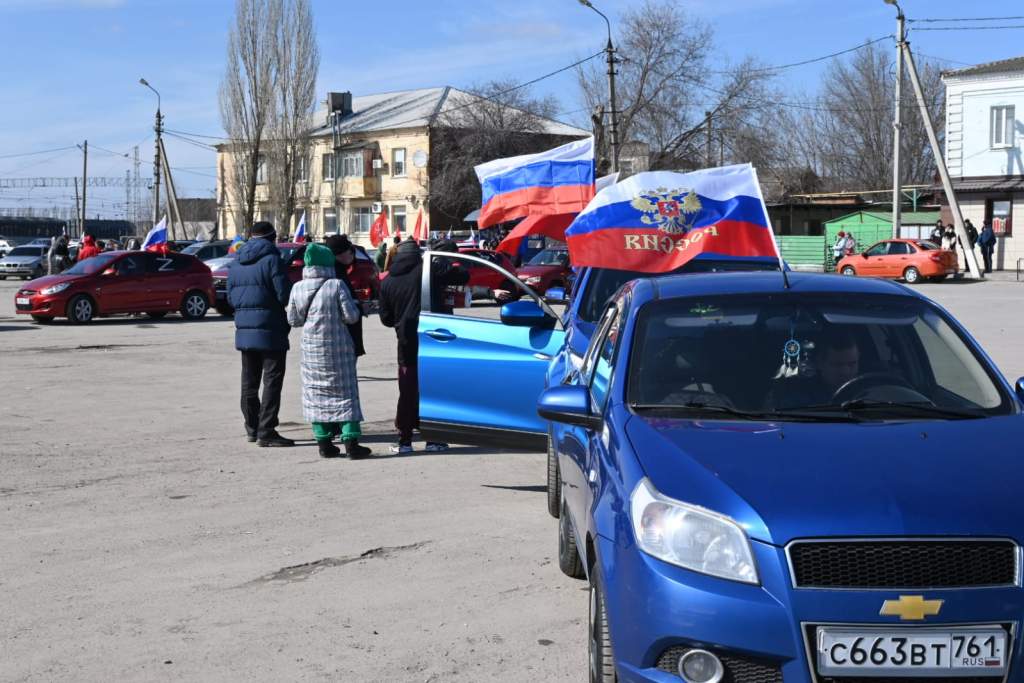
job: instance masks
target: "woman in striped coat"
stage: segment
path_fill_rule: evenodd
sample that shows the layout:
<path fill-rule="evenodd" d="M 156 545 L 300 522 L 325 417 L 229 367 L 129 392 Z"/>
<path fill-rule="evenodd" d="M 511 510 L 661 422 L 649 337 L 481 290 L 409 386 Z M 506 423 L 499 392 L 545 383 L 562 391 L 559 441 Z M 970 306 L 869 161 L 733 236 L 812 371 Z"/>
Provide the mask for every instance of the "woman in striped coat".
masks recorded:
<path fill-rule="evenodd" d="M 311 243 L 305 250 L 303 279 L 293 286 L 286 311 L 289 325 L 303 328 L 301 343 L 302 354 L 301 367 L 303 415 L 310 422 L 322 457 L 340 456 L 340 451 L 332 442 L 333 437 L 340 435 L 350 459 L 368 456 L 371 450 L 358 444 L 362 415 L 359 401 L 354 344 L 346 325 L 356 322 L 360 315 L 358 306 L 343 283 L 335 277 L 334 254 L 325 246 Z"/>

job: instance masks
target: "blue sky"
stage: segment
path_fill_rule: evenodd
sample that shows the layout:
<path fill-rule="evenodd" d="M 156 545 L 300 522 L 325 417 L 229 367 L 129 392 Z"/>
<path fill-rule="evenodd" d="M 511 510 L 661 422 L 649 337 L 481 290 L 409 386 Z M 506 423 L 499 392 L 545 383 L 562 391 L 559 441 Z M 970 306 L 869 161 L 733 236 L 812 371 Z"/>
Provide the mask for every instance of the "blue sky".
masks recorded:
<path fill-rule="evenodd" d="M 75 149 L 26 157 L 2 158 L 11 155 L 65 147 L 90 140 L 90 175 L 123 176 L 130 160 L 96 148 L 123 153 L 140 143 L 144 176 L 152 170 L 154 94 L 137 83 L 143 75 L 161 92 L 168 129 L 211 135 L 221 134 L 216 94 L 224 63 L 224 42 L 235 3 L 225 0 L 0 0 L 0 20 L 7 65 L 0 88 L 0 177 L 76 175 L 81 172 L 81 154 Z M 350 90 L 357 94 L 438 85 L 467 86 L 499 76 L 528 81 L 603 48 L 605 27 L 601 19 L 572 0 L 457 0 L 357 2 L 353 0 L 312 0 L 323 61 L 317 90 Z M 686 10 L 714 25 L 722 65 L 751 54 L 765 64 L 789 63 L 830 53 L 893 32 L 895 11 L 880 0 L 684 0 Z M 922 54 L 969 64 L 1024 55 L 1024 30 L 911 32 L 912 46 Z M 173 139 L 165 140 L 181 196 L 212 196 L 214 153 Z M 910 18 L 1024 15 L 1020 0 L 993 0 L 966 4 L 959 0 L 903 0 L 904 11 Z M 565 113 L 582 107 L 571 71 L 534 86 L 536 94 L 556 94 Z M 0 190 L 0 206 L 69 203 L 69 195 L 60 190 Z M 823 63 L 785 71 L 777 82 L 797 93 L 813 93 Z M 95 191 L 93 208 L 106 217 L 118 217 L 112 204 L 123 201 L 123 191 Z M 638 0 L 593 0 L 613 21 Z M 1022 20 L 1001 23 L 1024 25 Z"/>

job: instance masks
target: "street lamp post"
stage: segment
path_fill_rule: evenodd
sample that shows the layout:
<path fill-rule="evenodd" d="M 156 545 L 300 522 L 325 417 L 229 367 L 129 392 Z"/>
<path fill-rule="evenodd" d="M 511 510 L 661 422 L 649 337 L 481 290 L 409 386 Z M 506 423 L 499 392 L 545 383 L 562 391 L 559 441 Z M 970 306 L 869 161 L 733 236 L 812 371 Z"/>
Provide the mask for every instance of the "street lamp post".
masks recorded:
<path fill-rule="evenodd" d="M 156 139 L 155 146 L 154 167 L 153 194 L 154 198 L 153 217 L 154 226 L 159 220 L 160 179 L 161 159 L 161 145 L 162 123 L 163 117 L 161 113 L 161 102 L 160 93 L 143 78 L 140 78 L 139 83 L 153 91 L 157 95 L 158 101 L 158 107 L 156 112 L 155 127 Z"/>
<path fill-rule="evenodd" d="M 590 0 L 578 0 L 580 4 L 591 9 L 605 20 L 607 28 L 607 43 L 605 48 L 607 57 L 610 111 L 610 145 L 612 160 L 612 173 L 617 172 L 619 165 L 619 147 L 617 125 L 617 107 L 615 87 L 615 52 L 612 40 L 612 34 L 608 17 L 594 6 Z"/>
<path fill-rule="evenodd" d="M 905 18 L 901 8 L 896 0 L 884 0 L 885 3 L 895 6 L 897 10 L 897 43 L 894 122 L 893 177 L 892 237 L 897 239 L 900 235 L 901 221 L 901 203 L 902 199 L 901 184 L 901 138 L 902 116 L 901 98 L 903 71 L 903 47 L 905 40 Z"/>

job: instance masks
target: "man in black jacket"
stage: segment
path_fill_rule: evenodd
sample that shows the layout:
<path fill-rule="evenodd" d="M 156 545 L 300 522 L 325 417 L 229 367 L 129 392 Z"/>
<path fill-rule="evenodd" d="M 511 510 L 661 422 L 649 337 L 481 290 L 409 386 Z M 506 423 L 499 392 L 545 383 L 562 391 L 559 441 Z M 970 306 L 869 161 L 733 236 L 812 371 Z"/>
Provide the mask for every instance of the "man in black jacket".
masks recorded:
<path fill-rule="evenodd" d="M 240 248 L 238 259 L 230 265 L 227 291 L 228 301 L 235 310 L 235 347 L 241 352 L 242 362 L 241 405 L 248 441 L 257 442 L 260 447 L 294 446 L 294 442 L 277 433 L 280 398 L 286 366 L 286 355 L 289 348 L 288 335 L 290 329 L 285 312 L 290 293 L 290 283 L 276 243 L 276 230 L 269 222 L 258 222 L 253 226 L 251 238 Z M 259 393 L 261 379 L 263 384 L 262 400 Z"/>
<path fill-rule="evenodd" d="M 417 331 L 421 306 L 422 258 L 418 245 L 411 240 L 399 244 L 388 274 L 382 283 L 380 295 L 380 320 L 386 326 L 395 328 L 398 348 L 398 372 L 399 394 L 395 425 L 399 433 L 399 442 L 391 448 L 392 452 L 404 454 L 413 452 L 412 442 L 413 430 L 419 428 L 418 349 Z M 446 287 L 468 283 L 469 274 L 458 268 L 453 268 L 450 261 L 437 258 L 432 265 L 431 290 L 431 310 L 451 314 L 452 310 L 443 308 L 444 291 Z M 427 442 L 425 450 L 434 452 L 446 450 L 448 444 Z M 437 250 L 456 251 L 453 244 L 436 245 Z"/>

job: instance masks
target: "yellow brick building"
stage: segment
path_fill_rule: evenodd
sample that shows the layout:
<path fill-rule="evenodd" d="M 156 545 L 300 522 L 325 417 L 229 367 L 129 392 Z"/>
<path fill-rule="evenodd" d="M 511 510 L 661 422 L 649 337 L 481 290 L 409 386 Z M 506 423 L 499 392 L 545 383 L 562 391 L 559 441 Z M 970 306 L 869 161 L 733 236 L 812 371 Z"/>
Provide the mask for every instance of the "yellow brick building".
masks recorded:
<path fill-rule="evenodd" d="M 430 127 L 438 113 L 472 100 L 473 95 L 449 86 L 353 97 L 348 93 L 330 93 L 316 120 L 324 125 L 314 132 L 310 158 L 303 166 L 305 180 L 299 181 L 296 215 L 289 217 L 274 216 L 268 203 L 268 190 L 262 168 L 256 196 L 256 218 L 273 222 L 281 234 L 293 234 L 303 211 L 307 217 L 307 233 L 314 239 L 338 232 L 349 235 L 355 242 L 369 246 L 369 228 L 382 210 L 387 212 L 389 229 L 393 235 L 396 225 L 404 235 L 412 232 L 419 214 L 431 230 L 447 230 L 450 226 L 431 214 L 429 200 Z M 230 147 L 223 145 L 218 148 L 218 221 L 220 237 L 227 238 L 244 232 L 243 226 L 235 224 L 237 212 L 227 203 L 240 195 L 229 186 L 230 174 L 222 177 L 224 169 L 230 169 Z M 585 137 L 590 132 L 555 121 L 545 121 L 545 133 L 554 136 Z"/>

